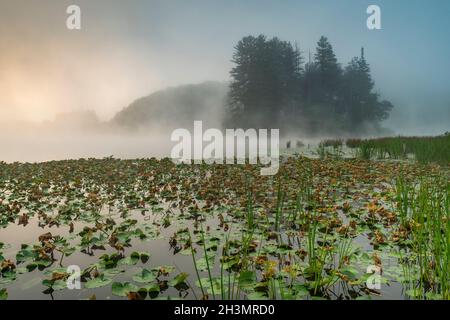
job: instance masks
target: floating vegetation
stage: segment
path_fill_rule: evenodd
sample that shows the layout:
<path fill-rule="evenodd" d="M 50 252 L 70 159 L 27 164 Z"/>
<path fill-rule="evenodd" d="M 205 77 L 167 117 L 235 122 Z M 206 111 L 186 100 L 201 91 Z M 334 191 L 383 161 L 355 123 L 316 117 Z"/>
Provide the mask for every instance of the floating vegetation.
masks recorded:
<path fill-rule="evenodd" d="M 343 143 L 322 143 L 325 160 L 294 156 L 284 157 L 277 176 L 261 176 L 257 165 L 176 165 L 168 159 L 121 160 L 112 158 L 57 161 L 42 163 L 0 163 L 0 299 L 16 299 L 28 296 L 56 299 L 301 299 L 370 299 L 375 298 L 450 299 L 450 200 L 449 163 L 424 165 L 406 161 L 371 161 L 375 154 L 364 155 L 361 159 L 344 159 L 338 156 Z M 67 288 L 72 275 L 68 268 L 74 265 L 80 268 L 81 289 Z"/>

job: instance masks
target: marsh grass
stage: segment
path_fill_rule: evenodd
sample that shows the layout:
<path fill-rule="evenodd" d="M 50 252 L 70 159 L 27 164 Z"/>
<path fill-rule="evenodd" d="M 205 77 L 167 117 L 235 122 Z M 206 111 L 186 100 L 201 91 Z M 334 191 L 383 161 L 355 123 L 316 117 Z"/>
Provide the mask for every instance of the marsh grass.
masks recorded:
<path fill-rule="evenodd" d="M 424 164 L 433 162 L 444 165 L 450 164 L 450 135 L 444 135 L 435 137 L 392 137 L 363 140 L 357 139 L 349 139 L 346 143 L 348 147 L 358 149 L 358 156 L 363 159 L 369 160 L 376 157 L 378 159 L 407 159 L 410 154 L 420 163 Z"/>
<path fill-rule="evenodd" d="M 359 146 L 357 153 L 357 156 L 362 159 L 367 160 L 371 160 L 374 156 L 374 150 L 375 150 L 373 145 L 372 142 L 368 141 L 363 141 Z"/>
<path fill-rule="evenodd" d="M 322 142 L 325 147 L 332 147 L 336 149 L 342 147 L 344 142 L 342 139 L 327 139 L 323 141 Z"/>
<path fill-rule="evenodd" d="M 402 225 L 409 230 L 411 245 L 403 255 L 402 262 L 404 277 L 409 289 L 409 296 L 420 299 L 435 298 L 450 299 L 450 208 L 449 204 L 450 192 L 450 182 L 437 176 L 423 178 L 416 186 L 400 178 L 397 183 L 397 209 L 402 220 Z"/>
<path fill-rule="evenodd" d="M 328 159 L 326 158 L 334 159 L 338 159 L 342 158 L 343 154 L 342 148 L 343 146 L 343 140 L 339 139 L 328 139 L 320 142 L 316 150 L 316 152 L 320 159 Z"/>

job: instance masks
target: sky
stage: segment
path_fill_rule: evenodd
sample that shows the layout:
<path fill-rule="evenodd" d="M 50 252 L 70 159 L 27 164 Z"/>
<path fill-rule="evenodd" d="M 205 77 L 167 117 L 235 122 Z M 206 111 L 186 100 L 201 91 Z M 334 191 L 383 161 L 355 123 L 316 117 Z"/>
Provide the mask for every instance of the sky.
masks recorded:
<path fill-rule="evenodd" d="M 450 122 L 450 83 L 447 78 L 450 68 L 450 1 L 444 0 L 313 0 L 126 0 L 0 0 L 0 119 L 22 119 L 36 121 L 52 118 L 57 113 L 78 110 L 95 110 L 102 120 L 107 120 L 135 99 L 166 87 L 211 80 L 228 81 L 234 45 L 244 36 L 263 34 L 297 42 L 307 59 L 309 51 L 314 51 L 318 39 L 323 35 L 328 37 L 340 62 L 344 65 L 364 47 L 367 59 L 371 65 L 377 91 L 396 105 L 390 124 L 402 122 L 413 126 L 418 118 L 445 126 Z M 370 30 L 366 27 L 367 7 L 373 3 L 381 7 L 382 30 Z M 67 8 L 71 3 L 81 7 L 81 30 L 70 30 L 66 28 Z"/>

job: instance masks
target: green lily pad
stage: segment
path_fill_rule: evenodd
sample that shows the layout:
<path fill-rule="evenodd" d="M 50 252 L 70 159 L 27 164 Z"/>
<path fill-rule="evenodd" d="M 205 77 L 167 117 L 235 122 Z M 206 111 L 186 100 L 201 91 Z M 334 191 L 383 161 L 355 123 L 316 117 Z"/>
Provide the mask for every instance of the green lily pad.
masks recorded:
<path fill-rule="evenodd" d="M 152 299 L 153 299 L 157 298 L 160 292 L 160 288 L 158 284 L 156 283 L 152 283 L 154 284 L 150 284 L 144 287 L 139 288 L 138 292 L 141 296 L 142 297 L 146 298 L 145 297 L 148 293 L 148 296 Z"/>
<path fill-rule="evenodd" d="M 160 292 L 160 288 L 158 284 L 154 283 L 152 284 L 150 284 L 143 287 L 142 288 L 146 290 L 150 293 L 151 292 Z"/>
<path fill-rule="evenodd" d="M 106 276 L 104 277 L 111 277 L 111 278 L 121 273 L 125 272 L 125 270 L 114 268 L 112 269 L 107 269 L 102 273 Z"/>
<path fill-rule="evenodd" d="M 118 296 L 122 297 L 126 297 L 129 292 L 136 292 L 138 291 L 138 287 L 128 282 L 121 283 L 119 282 L 114 282 L 112 285 L 112 294 Z"/>
<path fill-rule="evenodd" d="M 119 264 L 126 265 L 135 265 L 139 262 L 140 258 L 140 254 L 137 252 L 132 252 L 130 255 L 130 256 L 124 258 L 119 261 Z"/>
<path fill-rule="evenodd" d="M 2 277 L 1 279 L 3 283 L 7 283 L 15 280 L 17 275 L 16 271 L 15 270 L 11 270 L 9 271 L 8 271 L 1 273 Z"/>
<path fill-rule="evenodd" d="M 16 254 L 16 260 L 18 264 L 24 262 L 29 261 L 27 260 L 33 259 L 36 255 L 32 248 L 27 245 L 23 245 L 22 249 Z"/>
<path fill-rule="evenodd" d="M 262 292 L 253 292 L 249 294 L 248 293 L 247 298 L 250 300 L 268 300 L 268 297 Z"/>
<path fill-rule="evenodd" d="M 150 258 L 150 254 L 146 252 L 140 252 L 139 255 L 140 253 L 140 258 L 141 262 L 145 264 L 149 259 Z"/>
<path fill-rule="evenodd" d="M 197 267 L 200 271 L 206 271 L 209 263 L 210 270 L 211 269 L 212 269 L 216 255 L 215 253 L 212 254 L 208 254 L 208 265 L 205 257 L 203 257 L 196 261 Z"/>
<path fill-rule="evenodd" d="M 187 273 L 181 272 L 183 273 L 178 274 L 175 278 L 169 281 L 169 285 L 174 287 L 181 284 L 185 282 L 189 275 Z"/>
<path fill-rule="evenodd" d="M 142 271 L 134 276 L 133 275 L 133 280 L 140 283 L 148 283 L 154 281 L 156 278 L 155 274 L 151 271 L 148 270 L 144 268 Z"/>
<path fill-rule="evenodd" d="M 202 287 L 206 289 L 209 294 L 213 294 L 213 288 L 215 294 L 219 294 L 221 291 L 221 280 L 218 278 L 214 278 L 210 280 L 209 278 L 200 278 L 202 279 L 196 281 L 196 286 L 200 288 L 200 282 Z M 224 286 L 223 290 L 224 292 L 228 292 L 228 284 L 227 286 L 226 281 L 224 278 Z M 211 287 L 214 286 L 214 288 Z"/>
<path fill-rule="evenodd" d="M 309 291 L 304 285 L 296 284 L 295 286 L 294 284 L 295 295 L 298 297 L 304 297 L 309 295 Z"/>
<path fill-rule="evenodd" d="M 240 273 L 239 278 L 239 285 L 242 287 L 248 287 L 253 285 L 256 281 L 256 276 L 255 272 L 251 271 L 244 271 Z"/>
<path fill-rule="evenodd" d="M 4 289 L 0 289 L 0 300 L 7 300 L 8 296 L 8 292 L 7 292 L 6 288 L 2 288 Z"/>
<path fill-rule="evenodd" d="M 112 279 L 108 278 L 106 278 L 102 273 L 102 275 L 98 277 L 93 279 L 86 282 L 84 286 L 89 289 L 97 288 L 105 286 L 112 282 Z"/>
<path fill-rule="evenodd" d="M 66 288 L 67 288 L 67 284 L 65 280 L 55 280 L 57 281 L 51 280 L 46 279 L 42 281 L 42 285 L 46 286 L 46 287 L 50 288 L 55 291 L 58 290 L 62 290 Z"/>

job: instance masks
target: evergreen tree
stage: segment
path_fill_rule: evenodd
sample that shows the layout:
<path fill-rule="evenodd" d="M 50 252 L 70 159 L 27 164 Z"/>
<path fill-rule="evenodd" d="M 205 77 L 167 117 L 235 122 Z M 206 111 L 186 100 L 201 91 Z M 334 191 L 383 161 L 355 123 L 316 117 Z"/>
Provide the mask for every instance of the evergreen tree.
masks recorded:
<path fill-rule="evenodd" d="M 374 92 L 374 82 L 371 76 L 371 71 L 362 48 L 360 56 L 352 59 L 342 71 L 331 45 L 326 37 L 320 37 L 314 57 L 309 54 L 309 62 L 303 67 L 303 59 L 297 46 L 277 38 L 267 39 L 264 35 L 244 37 L 236 46 L 232 61 L 235 65 L 230 73 L 232 78 L 228 99 L 228 113 L 224 125 L 228 128 L 278 128 L 287 126 L 294 127 L 302 126 L 302 129 L 312 133 L 326 129 L 354 131 L 368 123 L 377 124 L 388 117 L 393 106 L 388 100 L 380 101 L 378 93 Z"/>
<path fill-rule="evenodd" d="M 306 105 L 310 105 L 319 95 L 318 91 L 319 85 L 319 71 L 318 66 L 315 62 L 311 60 L 311 52 L 309 55 L 309 60 L 307 64 L 306 62 L 305 69 L 302 84 L 302 91 L 304 100 Z"/>
<path fill-rule="evenodd" d="M 314 97 L 315 101 L 328 104 L 334 104 L 337 99 L 339 85 L 341 74 L 341 69 L 337 61 L 337 59 L 334 53 L 333 48 L 326 37 L 322 36 L 318 42 L 315 55 L 315 63 L 317 67 L 319 81 L 318 86 L 318 96 Z"/>
<path fill-rule="evenodd" d="M 281 114 L 294 108 L 301 74 L 301 52 L 290 43 L 276 38 L 268 40 L 265 36 L 261 35 L 257 37 L 249 36 L 242 39 L 235 48 L 232 62 L 236 65 L 231 71 L 232 82 L 230 86 L 229 101 L 229 114 L 224 126 L 229 127 L 273 128 L 278 127 L 278 120 Z"/>
<path fill-rule="evenodd" d="M 365 58 L 364 51 L 362 47 L 360 57 L 356 57 L 352 59 L 345 69 L 342 88 L 343 102 L 347 119 L 352 128 L 356 129 L 361 125 L 368 122 L 379 122 L 386 119 L 393 106 L 390 102 L 386 101 L 379 102 L 379 95 L 373 92 L 374 84 L 371 75 L 370 67 Z"/>

